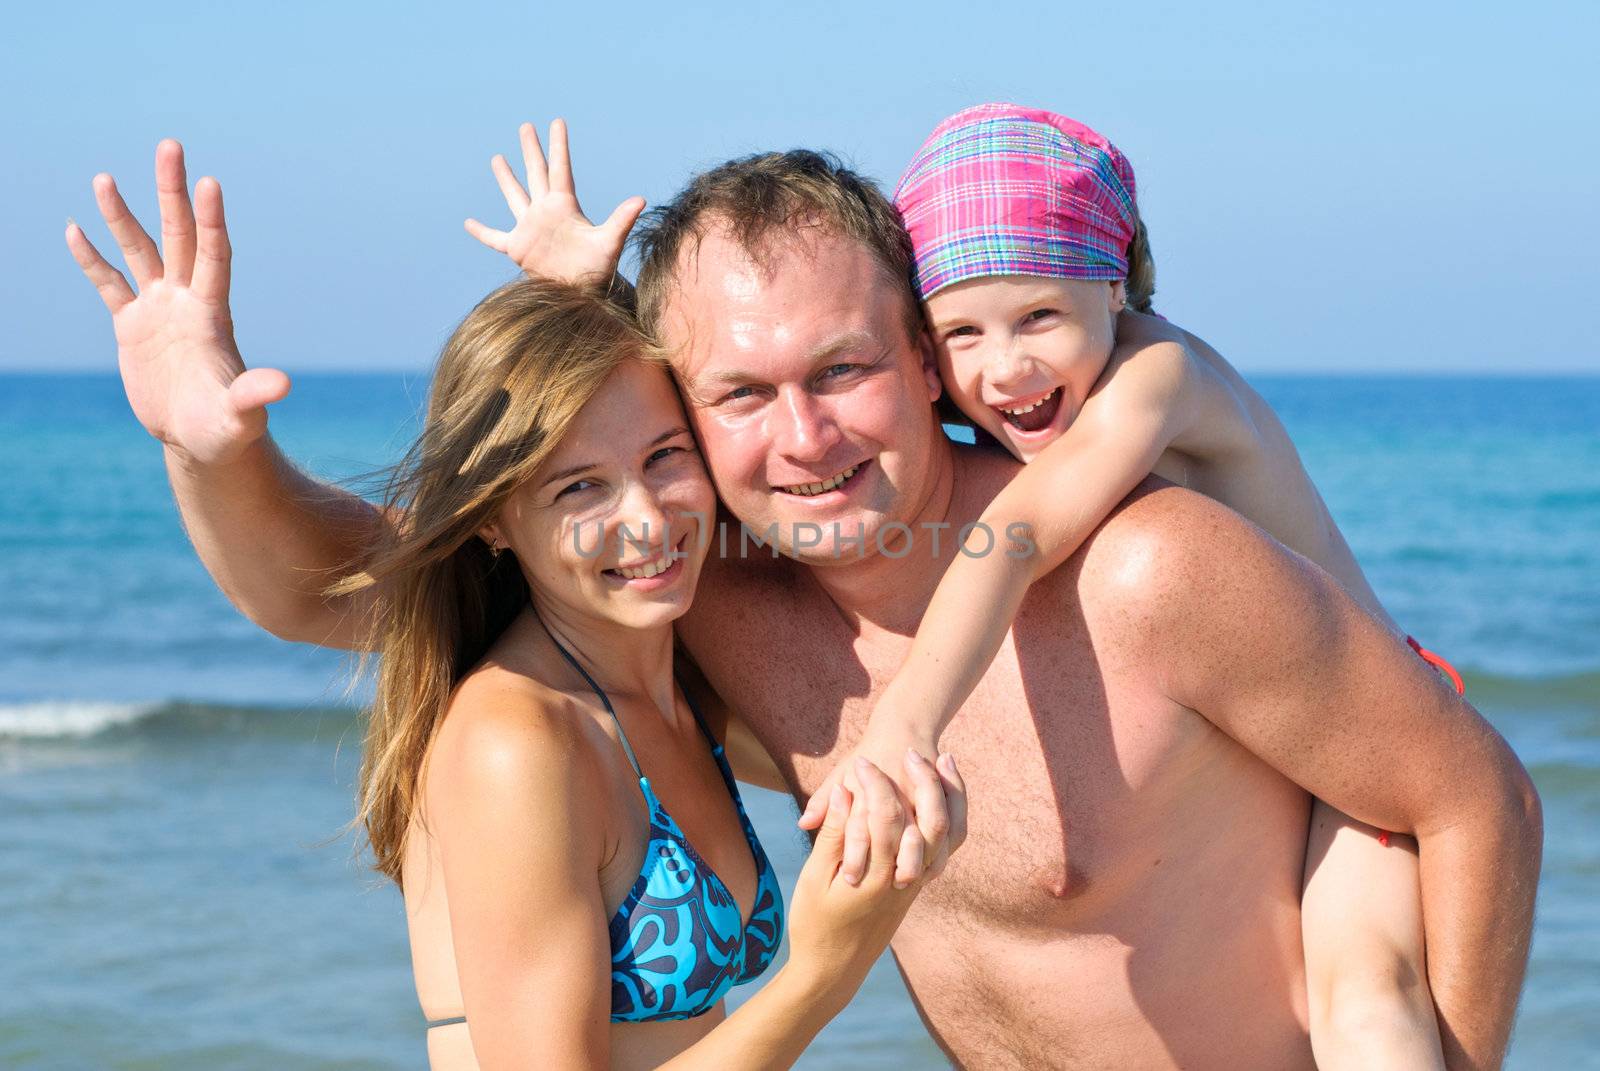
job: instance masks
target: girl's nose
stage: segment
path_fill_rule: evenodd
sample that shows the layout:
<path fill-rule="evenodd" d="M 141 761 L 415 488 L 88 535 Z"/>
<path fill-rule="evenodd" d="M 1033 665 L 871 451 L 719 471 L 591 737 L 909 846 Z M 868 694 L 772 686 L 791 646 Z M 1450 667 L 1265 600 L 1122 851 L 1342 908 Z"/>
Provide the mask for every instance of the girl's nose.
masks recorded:
<path fill-rule="evenodd" d="M 1026 342 L 1014 334 L 1002 340 L 997 340 L 991 347 L 985 362 L 985 372 L 991 386 L 1003 390 L 1022 383 L 1031 375 L 1033 367 L 1032 359 L 1026 352 Z"/>

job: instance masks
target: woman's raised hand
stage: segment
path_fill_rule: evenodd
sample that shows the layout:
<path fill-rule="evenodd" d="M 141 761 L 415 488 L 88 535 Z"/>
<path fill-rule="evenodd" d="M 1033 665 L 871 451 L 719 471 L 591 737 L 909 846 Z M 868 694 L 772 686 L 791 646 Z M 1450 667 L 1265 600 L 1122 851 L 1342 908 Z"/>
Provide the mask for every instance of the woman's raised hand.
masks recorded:
<path fill-rule="evenodd" d="M 486 246 L 506 255 L 530 277 L 593 285 L 606 284 L 615 272 L 628 234 L 646 204 L 640 196 L 626 199 L 597 227 L 584 214 L 576 197 L 565 123 L 558 118 L 551 123 L 548 164 L 532 123 L 522 123 L 519 133 L 527 177 L 527 189 L 520 184 L 504 155 L 495 155 L 490 165 L 516 223 L 510 231 L 495 230 L 470 217 L 465 222 L 466 230 Z"/>
<path fill-rule="evenodd" d="M 101 255 L 76 223 L 69 223 L 65 235 L 68 248 L 111 312 L 125 392 L 136 416 L 148 432 L 188 462 L 210 465 L 231 462 L 264 433 L 267 421 L 265 406 L 289 393 L 289 377 L 273 369 L 246 370 L 235 343 L 229 303 L 231 256 L 219 183 L 202 177 L 190 202 L 181 145 L 168 138 L 156 147 L 156 174 L 162 241 L 160 250 L 128 208 L 110 174 L 96 175 L 93 184 L 97 205 L 123 255 L 134 286 Z"/>

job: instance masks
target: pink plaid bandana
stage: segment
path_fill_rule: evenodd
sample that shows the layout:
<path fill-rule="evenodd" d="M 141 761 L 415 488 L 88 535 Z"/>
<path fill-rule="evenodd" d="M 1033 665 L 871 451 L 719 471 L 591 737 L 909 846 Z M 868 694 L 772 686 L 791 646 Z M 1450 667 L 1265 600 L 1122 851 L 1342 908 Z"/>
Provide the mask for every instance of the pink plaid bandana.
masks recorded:
<path fill-rule="evenodd" d="M 1106 138 L 1078 122 L 1046 111 L 996 102 L 968 108 L 941 122 L 914 156 L 893 195 L 915 247 L 915 285 L 924 300 L 944 287 L 967 279 L 996 275 L 1025 275 L 1111 281 L 1127 278 L 1127 248 L 1137 225 L 1135 180 L 1130 163 Z"/>

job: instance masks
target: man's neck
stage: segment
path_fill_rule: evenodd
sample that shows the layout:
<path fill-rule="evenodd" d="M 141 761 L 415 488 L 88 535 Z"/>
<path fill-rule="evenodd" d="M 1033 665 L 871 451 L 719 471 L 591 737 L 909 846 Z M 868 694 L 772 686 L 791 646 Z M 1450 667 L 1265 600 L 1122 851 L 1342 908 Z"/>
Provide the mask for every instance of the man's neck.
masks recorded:
<path fill-rule="evenodd" d="M 884 534 L 883 540 L 898 557 L 883 553 L 869 538 L 869 554 L 809 565 L 805 571 L 857 631 L 868 626 L 909 636 L 915 631 L 929 600 L 958 548 L 961 526 L 977 519 L 988 496 L 977 502 L 971 480 L 966 478 L 967 462 L 956 445 L 941 437 L 933 452 L 924 485 L 909 516 L 896 518 L 911 530 L 910 540 L 902 540 L 900 530 Z"/>

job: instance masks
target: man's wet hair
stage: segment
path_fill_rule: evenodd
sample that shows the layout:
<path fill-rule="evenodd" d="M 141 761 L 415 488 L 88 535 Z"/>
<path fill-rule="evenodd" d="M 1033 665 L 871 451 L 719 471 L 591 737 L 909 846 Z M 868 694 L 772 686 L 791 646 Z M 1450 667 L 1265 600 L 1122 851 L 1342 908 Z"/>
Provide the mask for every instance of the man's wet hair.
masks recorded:
<path fill-rule="evenodd" d="M 770 238 L 813 227 L 860 242 L 903 294 L 907 331 L 914 339 L 923 327 L 922 312 L 913 287 L 913 248 L 897 209 L 872 180 L 850 169 L 831 153 L 797 149 L 784 152 L 768 152 L 735 159 L 696 176 L 672 201 L 647 212 L 632 236 L 639 257 L 638 314 L 643 328 L 658 339 L 661 316 L 686 247 L 697 254 L 699 243 L 713 230 L 730 236 L 760 265 L 770 250 Z"/>

